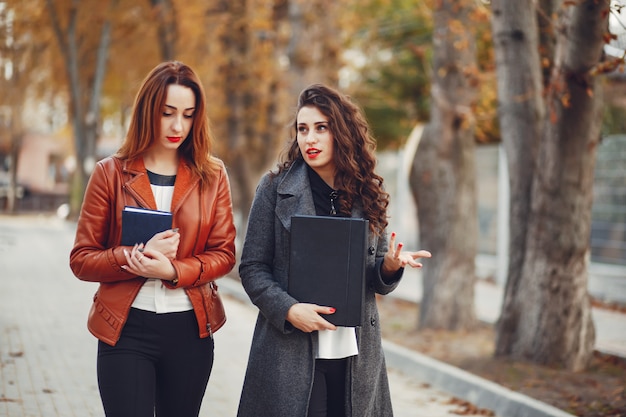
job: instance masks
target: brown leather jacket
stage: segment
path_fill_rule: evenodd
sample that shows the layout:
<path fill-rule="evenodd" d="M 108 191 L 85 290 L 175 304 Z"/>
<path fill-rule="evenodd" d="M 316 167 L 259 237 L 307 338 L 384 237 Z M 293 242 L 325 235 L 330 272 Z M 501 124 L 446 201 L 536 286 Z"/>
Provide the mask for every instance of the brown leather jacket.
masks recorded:
<path fill-rule="evenodd" d="M 123 250 L 130 247 L 120 246 L 121 234 L 121 213 L 124 206 L 135 206 L 156 209 L 156 204 L 142 158 L 129 163 L 113 156 L 98 162 L 88 184 L 77 226 L 75 242 L 70 254 L 70 266 L 74 274 L 81 280 L 100 283 L 88 319 L 88 328 L 92 334 L 105 343 L 115 345 L 118 341 L 132 303 L 146 278 L 131 275 L 120 267 L 126 263 Z M 183 287 L 190 298 L 199 326 L 199 337 L 209 337 L 224 324 L 226 317 L 214 280 L 227 274 L 235 265 L 235 231 L 229 182 L 223 163 L 216 179 L 206 187 L 200 187 L 200 180 L 182 160 L 177 173 L 172 202 L 173 226 L 180 228 L 180 241 L 176 259 L 172 261 L 178 277 L 177 287 Z"/>

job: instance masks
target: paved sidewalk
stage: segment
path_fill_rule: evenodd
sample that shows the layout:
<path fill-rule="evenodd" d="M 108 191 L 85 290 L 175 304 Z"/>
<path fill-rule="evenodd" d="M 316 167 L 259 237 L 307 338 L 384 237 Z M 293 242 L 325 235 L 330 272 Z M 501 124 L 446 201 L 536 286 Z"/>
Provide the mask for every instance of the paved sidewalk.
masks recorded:
<path fill-rule="evenodd" d="M 73 224 L 47 217 L 13 217 L 0 215 L 0 416 L 13 417 L 78 417 L 103 416 L 96 380 L 96 340 L 86 329 L 87 313 L 97 284 L 78 281 L 72 274 L 68 265 L 68 258 L 74 235 Z M 257 310 L 249 304 L 233 296 L 224 288 L 224 300 L 228 318 L 226 325 L 216 334 L 215 363 L 201 412 L 202 417 L 224 417 L 235 416 Z M 396 417 L 441 417 L 458 414 L 459 406 L 450 403 L 453 395 L 426 386 L 417 372 L 405 372 L 409 365 L 417 362 L 401 352 L 396 352 L 390 359 L 389 375 Z M 438 376 L 424 374 L 430 379 Z"/>

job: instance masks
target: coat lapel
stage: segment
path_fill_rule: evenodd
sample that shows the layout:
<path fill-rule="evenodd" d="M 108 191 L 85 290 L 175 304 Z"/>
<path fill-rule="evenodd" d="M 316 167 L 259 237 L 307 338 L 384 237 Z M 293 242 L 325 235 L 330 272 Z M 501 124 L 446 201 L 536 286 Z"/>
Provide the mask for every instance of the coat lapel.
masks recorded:
<path fill-rule="evenodd" d="M 291 217 L 296 214 L 305 215 L 316 215 L 311 189 L 306 166 L 303 161 L 296 161 L 279 184 L 277 188 L 277 196 L 276 213 L 284 227 L 288 230 L 290 230 Z M 354 204 L 352 211 L 351 216 L 355 218 L 363 218 L 364 214 L 360 204 Z"/>
<path fill-rule="evenodd" d="M 290 231 L 291 217 L 296 214 L 309 215 L 315 215 L 315 208 L 305 163 L 302 161 L 296 161 L 279 184 L 277 188 L 277 194 L 276 213 L 281 222 L 286 229 Z"/>

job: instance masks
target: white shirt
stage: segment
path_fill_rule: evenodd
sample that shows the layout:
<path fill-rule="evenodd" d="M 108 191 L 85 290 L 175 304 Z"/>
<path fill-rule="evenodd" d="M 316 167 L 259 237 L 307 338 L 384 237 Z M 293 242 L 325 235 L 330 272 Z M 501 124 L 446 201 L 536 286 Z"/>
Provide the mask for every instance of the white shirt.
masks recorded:
<path fill-rule="evenodd" d="M 143 310 L 159 313 L 166 313 L 186 311 L 194 309 L 188 297 L 183 288 L 170 289 L 164 285 L 160 279 L 147 279 L 134 300 L 132 307 Z M 152 190 L 154 194 L 158 210 L 170 211 L 174 188 L 174 186 L 164 186 L 151 184 Z"/>
<path fill-rule="evenodd" d="M 337 327 L 336 330 L 322 330 L 318 331 L 318 350 L 317 359 L 339 359 L 351 356 L 358 355 L 358 350 L 355 327 Z"/>

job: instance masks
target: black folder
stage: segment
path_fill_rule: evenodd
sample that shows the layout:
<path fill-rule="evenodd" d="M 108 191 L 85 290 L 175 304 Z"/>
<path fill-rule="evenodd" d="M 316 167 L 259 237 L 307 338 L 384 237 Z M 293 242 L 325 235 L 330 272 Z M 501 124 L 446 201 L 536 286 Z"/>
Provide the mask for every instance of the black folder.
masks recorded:
<path fill-rule="evenodd" d="M 121 245 L 126 246 L 133 246 L 134 244 L 145 243 L 157 233 L 170 229 L 172 226 L 172 214 L 166 211 L 154 210 L 137 207 L 126 206 L 122 212 L 122 230 Z"/>
<path fill-rule="evenodd" d="M 361 325 L 362 305 L 364 296 L 368 225 L 368 220 L 352 218 L 297 215 L 291 218 L 290 250 L 288 292 L 300 302 L 312 303 L 336 308 L 336 313 L 324 316 L 328 321 L 338 326 L 354 327 Z"/>

